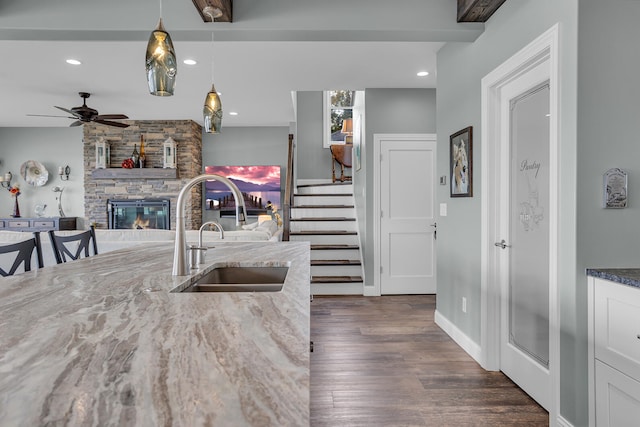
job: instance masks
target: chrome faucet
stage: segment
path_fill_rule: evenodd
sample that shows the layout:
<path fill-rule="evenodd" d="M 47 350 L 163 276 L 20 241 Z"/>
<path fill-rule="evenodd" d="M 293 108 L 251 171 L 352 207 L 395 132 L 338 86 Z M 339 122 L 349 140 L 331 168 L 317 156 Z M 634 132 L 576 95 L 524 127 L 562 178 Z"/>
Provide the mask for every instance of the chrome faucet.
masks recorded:
<path fill-rule="evenodd" d="M 205 262 L 205 255 L 208 247 L 203 246 L 203 231 L 205 227 L 212 225 L 219 229 L 220 235 L 220 239 L 223 240 L 224 238 L 224 231 L 220 223 L 216 221 L 208 221 L 201 225 L 199 232 L 198 247 L 190 246 L 188 250 L 195 251 L 195 256 L 193 253 L 191 257 L 195 257 L 195 265 L 199 265 Z"/>
<path fill-rule="evenodd" d="M 220 223 L 216 221 L 207 221 L 209 222 L 205 222 L 200 228 L 199 231 L 199 235 L 198 246 L 201 247 L 203 246 L 202 237 L 204 228 L 208 225 L 212 225 L 219 229 L 220 235 L 220 240 L 224 239 L 224 231 Z"/>
<path fill-rule="evenodd" d="M 232 192 L 234 197 L 236 209 L 236 226 L 245 224 L 245 215 L 246 209 L 243 196 L 235 184 L 227 178 L 223 176 L 215 174 L 202 174 L 190 180 L 181 190 L 178 196 L 176 211 L 176 232 L 172 276 L 182 276 L 187 274 L 187 252 L 185 222 L 185 206 L 187 197 L 191 188 L 197 184 L 209 180 L 213 180 L 218 181 L 226 185 Z"/>

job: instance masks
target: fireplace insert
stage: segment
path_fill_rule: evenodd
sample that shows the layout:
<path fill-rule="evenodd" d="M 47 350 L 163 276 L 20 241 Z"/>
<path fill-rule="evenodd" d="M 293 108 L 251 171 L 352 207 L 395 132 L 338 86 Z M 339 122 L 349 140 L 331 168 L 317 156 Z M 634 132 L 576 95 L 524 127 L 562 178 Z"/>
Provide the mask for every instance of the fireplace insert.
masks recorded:
<path fill-rule="evenodd" d="M 126 200 L 108 200 L 107 205 L 109 229 L 170 229 L 170 201 L 167 199 L 128 199 Z"/>

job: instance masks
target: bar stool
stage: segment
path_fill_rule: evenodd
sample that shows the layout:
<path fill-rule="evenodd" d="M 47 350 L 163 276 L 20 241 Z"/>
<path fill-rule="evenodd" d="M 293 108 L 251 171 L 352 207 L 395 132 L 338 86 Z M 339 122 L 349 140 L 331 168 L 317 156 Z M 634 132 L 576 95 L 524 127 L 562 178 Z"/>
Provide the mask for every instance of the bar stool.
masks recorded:
<path fill-rule="evenodd" d="M 34 248 L 36 251 L 38 264 L 38 268 L 43 268 L 43 261 L 40 238 L 39 232 L 33 232 L 34 237 L 24 241 L 12 244 L 4 245 L 0 246 L 0 254 L 9 254 L 17 251 L 16 257 L 8 271 L 7 271 L 0 267 L 0 276 L 6 277 L 14 275 L 21 264 L 24 264 L 24 271 L 27 272 L 31 270 L 31 260 Z"/>

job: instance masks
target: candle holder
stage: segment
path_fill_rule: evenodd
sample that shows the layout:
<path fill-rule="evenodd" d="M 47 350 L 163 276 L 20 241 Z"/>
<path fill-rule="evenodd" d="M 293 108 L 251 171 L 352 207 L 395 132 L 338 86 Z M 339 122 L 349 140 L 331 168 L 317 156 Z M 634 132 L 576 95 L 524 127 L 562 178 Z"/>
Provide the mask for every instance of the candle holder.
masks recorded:
<path fill-rule="evenodd" d="M 63 168 L 64 167 L 60 166 L 58 172 L 61 180 L 66 181 L 70 180 L 69 179 L 70 172 L 70 168 L 67 164 L 67 166 Z"/>
<path fill-rule="evenodd" d="M 8 172 L 3 175 L 5 176 L 0 176 L 0 186 L 1 184 L 3 188 L 8 189 L 11 187 L 11 182 L 12 176 L 11 172 Z"/>

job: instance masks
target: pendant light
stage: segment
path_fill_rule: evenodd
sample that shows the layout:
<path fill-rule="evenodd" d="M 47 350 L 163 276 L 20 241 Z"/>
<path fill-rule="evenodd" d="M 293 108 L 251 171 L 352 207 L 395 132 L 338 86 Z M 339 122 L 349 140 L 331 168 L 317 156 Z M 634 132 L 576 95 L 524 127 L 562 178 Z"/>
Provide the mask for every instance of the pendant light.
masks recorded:
<path fill-rule="evenodd" d="M 214 67 L 213 60 L 213 50 L 214 34 L 212 31 L 212 64 L 211 68 L 212 72 L 212 85 L 211 89 L 206 96 L 203 109 L 204 127 L 204 133 L 213 133 L 215 134 L 220 133 L 223 114 L 221 100 L 215 88 L 215 84 L 213 82 Z M 213 23 L 216 16 L 212 13 L 208 13 L 211 17 Z M 208 12 L 207 7 L 204 12 Z"/>
<path fill-rule="evenodd" d="M 157 28 L 153 30 L 150 36 L 146 52 L 146 71 L 149 90 L 152 95 L 159 96 L 172 96 L 174 93 L 175 81 L 177 70 L 177 65 L 176 56 L 171 38 L 164 28 L 162 21 L 162 0 L 160 0 L 160 17 Z"/>

